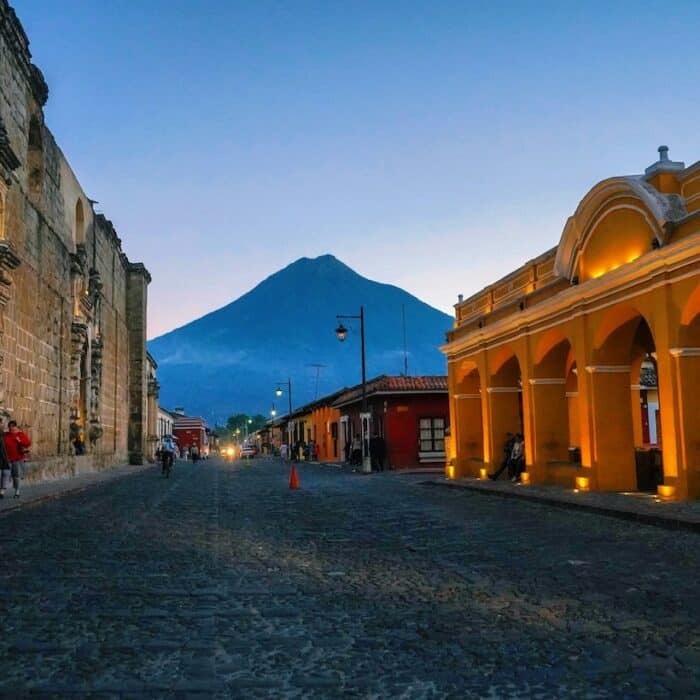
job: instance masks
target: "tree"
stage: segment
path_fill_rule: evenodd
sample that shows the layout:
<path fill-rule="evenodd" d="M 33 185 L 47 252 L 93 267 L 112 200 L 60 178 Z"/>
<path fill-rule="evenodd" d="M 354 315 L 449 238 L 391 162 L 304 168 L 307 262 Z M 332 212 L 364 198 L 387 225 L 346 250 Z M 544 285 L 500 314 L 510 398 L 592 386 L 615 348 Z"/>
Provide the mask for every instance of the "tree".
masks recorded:
<path fill-rule="evenodd" d="M 267 420 L 265 416 L 258 414 L 251 416 L 244 414 L 236 414 L 231 416 L 227 420 L 226 429 L 229 434 L 235 433 L 238 428 L 243 436 L 246 431 L 246 425 L 249 434 L 254 432 L 264 427 Z"/>

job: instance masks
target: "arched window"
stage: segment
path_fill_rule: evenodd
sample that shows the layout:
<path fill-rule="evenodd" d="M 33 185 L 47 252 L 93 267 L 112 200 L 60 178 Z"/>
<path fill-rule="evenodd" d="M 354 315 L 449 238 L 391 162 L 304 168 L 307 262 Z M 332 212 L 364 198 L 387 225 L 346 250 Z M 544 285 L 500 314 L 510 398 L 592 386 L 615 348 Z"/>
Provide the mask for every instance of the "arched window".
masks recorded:
<path fill-rule="evenodd" d="M 74 240 L 76 244 L 83 244 L 85 241 L 85 225 L 83 205 L 80 198 L 76 201 L 75 212 Z"/>
<path fill-rule="evenodd" d="M 43 142 L 42 127 L 36 115 L 33 115 L 30 120 L 28 139 L 28 153 L 27 158 L 28 180 L 29 194 L 38 198 L 41 195 L 43 187 L 44 171 L 44 163 Z"/>

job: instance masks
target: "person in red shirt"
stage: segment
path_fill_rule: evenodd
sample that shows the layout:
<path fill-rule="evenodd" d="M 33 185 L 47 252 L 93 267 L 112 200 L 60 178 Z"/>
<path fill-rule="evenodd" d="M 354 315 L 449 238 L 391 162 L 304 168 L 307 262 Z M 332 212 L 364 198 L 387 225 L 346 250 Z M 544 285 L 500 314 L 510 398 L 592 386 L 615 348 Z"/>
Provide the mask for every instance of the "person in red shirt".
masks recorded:
<path fill-rule="evenodd" d="M 27 451 L 31 444 L 31 440 L 24 432 L 19 430 L 16 421 L 12 420 L 8 424 L 8 429 L 3 435 L 3 440 L 6 454 L 9 462 L 13 485 L 15 490 L 14 497 L 19 499 L 23 467 Z M 5 483 L 4 477 L 0 486 L 0 497 L 4 497 Z"/>

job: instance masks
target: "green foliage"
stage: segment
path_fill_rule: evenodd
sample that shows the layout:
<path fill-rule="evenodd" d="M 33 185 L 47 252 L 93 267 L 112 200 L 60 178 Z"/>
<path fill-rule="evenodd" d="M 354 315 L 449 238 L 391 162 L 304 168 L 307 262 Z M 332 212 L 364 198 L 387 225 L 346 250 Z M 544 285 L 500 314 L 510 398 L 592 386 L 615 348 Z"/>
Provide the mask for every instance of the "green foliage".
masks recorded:
<path fill-rule="evenodd" d="M 264 427 L 267 420 L 265 416 L 258 414 L 250 416 L 245 414 L 236 414 L 231 416 L 227 419 L 226 430 L 230 435 L 235 433 L 238 428 L 241 435 L 246 435 L 246 426 L 249 434 L 254 432 Z"/>

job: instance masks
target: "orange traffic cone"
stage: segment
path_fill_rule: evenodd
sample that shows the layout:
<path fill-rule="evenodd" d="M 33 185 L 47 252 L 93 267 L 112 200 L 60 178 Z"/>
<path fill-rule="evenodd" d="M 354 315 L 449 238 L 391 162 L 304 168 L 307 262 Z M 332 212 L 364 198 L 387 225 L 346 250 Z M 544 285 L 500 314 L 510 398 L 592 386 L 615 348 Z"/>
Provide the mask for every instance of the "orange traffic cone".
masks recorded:
<path fill-rule="evenodd" d="M 299 488 L 299 482 L 295 464 L 292 464 L 290 475 L 289 488 L 295 490 Z"/>

